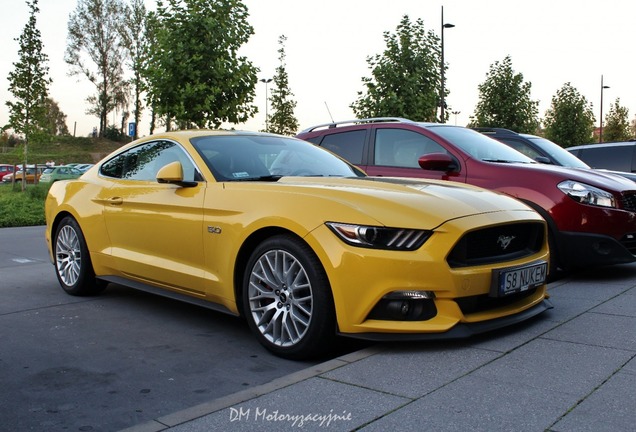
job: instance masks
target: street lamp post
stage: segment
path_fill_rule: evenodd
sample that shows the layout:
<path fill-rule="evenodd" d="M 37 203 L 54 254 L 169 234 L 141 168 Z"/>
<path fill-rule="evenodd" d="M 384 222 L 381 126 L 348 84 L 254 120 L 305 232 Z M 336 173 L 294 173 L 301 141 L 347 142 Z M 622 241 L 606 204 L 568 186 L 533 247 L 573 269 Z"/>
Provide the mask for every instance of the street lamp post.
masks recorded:
<path fill-rule="evenodd" d="M 272 81 L 271 77 L 266 79 L 260 79 L 260 82 L 263 82 L 265 85 L 265 117 L 266 115 L 265 122 L 265 131 L 269 133 L 268 120 L 268 84 Z"/>
<path fill-rule="evenodd" d="M 603 84 L 603 75 L 601 75 L 601 87 L 600 108 L 600 118 L 599 139 L 599 143 L 602 143 L 603 123 L 603 97 L 604 89 L 609 89 L 610 87 Z"/>
<path fill-rule="evenodd" d="M 462 112 L 458 111 L 452 111 L 452 113 L 455 117 L 455 127 L 457 124 L 457 116 Z"/>
<path fill-rule="evenodd" d="M 444 28 L 451 28 L 456 27 L 452 24 L 448 23 L 444 23 L 443 6 L 441 8 L 441 63 L 440 67 L 441 77 L 440 105 L 440 117 L 441 123 L 445 123 L 445 72 L 444 49 Z"/>

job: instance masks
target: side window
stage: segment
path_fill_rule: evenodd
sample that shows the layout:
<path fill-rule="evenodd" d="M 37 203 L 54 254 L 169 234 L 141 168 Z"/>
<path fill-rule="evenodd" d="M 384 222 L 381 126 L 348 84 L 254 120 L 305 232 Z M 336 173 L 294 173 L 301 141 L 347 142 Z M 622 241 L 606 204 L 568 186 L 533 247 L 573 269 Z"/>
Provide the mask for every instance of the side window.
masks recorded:
<path fill-rule="evenodd" d="M 419 168 L 418 161 L 419 157 L 427 154 L 436 153 L 448 153 L 444 148 L 431 139 L 419 133 L 410 130 L 392 129 L 384 129 L 380 128 L 376 130 L 374 155 L 375 159 L 375 165 L 412 168 Z"/>
<path fill-rule="evenodd" d="M 593 168 L 602 168 L 620 171 L 632 172 L 631 165 L 633 146 L 625 146 L 607 147 L 603 146 L 598 148 L 590 147 L 592 148 L 583 149 L 579 155 L 581 159 Z"/>
<path fill-rule="evenodd" d="M 525 142 L 512 138 L 507 138 L 498 138 L 497 139 L 525 155 L 534 160 L 538 157 L 543 155 L 538 152 Z"/>
<path fill-rule="evenodd" d="M 183 167 L 185 181 L 199 181 L 198 173 L 195 167 L 189 158 L 185 153 L 176 143 L 167 141 L 158 141 L 140 145 L 120 154 L 103 164 L 100 171 L 102 175 L 121 179 L 141 181 L 155 181 L 157 173 L 162 167 L 172 162 L 179 161 Z"/>
<path fill-rule="evenodd" d="M 338 155 L 353 164 L 358 165 L 362 164 L 364 143 L 366 136 L 366 129 L 353 131 L 337 133 L 326 135 L 322 141 L 321 146 L 330 151 Z"/>

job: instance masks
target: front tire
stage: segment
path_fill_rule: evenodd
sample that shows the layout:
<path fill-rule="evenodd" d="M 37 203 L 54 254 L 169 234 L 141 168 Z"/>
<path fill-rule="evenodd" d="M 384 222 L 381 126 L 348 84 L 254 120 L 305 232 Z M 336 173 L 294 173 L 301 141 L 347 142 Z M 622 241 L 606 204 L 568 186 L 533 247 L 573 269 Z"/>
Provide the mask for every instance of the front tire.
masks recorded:
<path fill-rule="evenodd" d="M 80 227 L 74 218 L 67 215 L 59 224 L 55 233 L 54 242 L 55 265 L 56 273 L 59 282 L 62 287 L 68 294 L 76 296 L 86 296 L 98 294 L 105 289 L 107 283 L 96 279 L 86 242 Z"/>
<path fill-rule="evenodd" d="M 290 235 L 278 235 L 265 240 L 253 252 L 248 262 L 243 280 L 243 305 L 248 324 L 262 345 L 275 354 L 290 359 L 302 359 L 316 356 L 327 351 L 335 338 L 336 321 L 330 285 L 321 263 L 309 246 L 300 240 Z"/>

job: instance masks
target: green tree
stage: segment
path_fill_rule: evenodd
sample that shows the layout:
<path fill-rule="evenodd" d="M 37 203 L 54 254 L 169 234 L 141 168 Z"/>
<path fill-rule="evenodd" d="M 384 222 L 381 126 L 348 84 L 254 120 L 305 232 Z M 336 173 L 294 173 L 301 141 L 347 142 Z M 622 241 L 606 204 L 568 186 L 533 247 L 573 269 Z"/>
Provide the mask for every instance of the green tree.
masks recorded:
<path fill-rule="evenodd" d="M 595 118 L 592 110 L 591 103 L 583 96 L 567 81 L 552 99 L 551 106 L 546 112 L 544 121 L 546 138 L 564 147 L 568 147 L 591 142 L 594 129 Z"/>
<path fill-rule="evenodd" d="M 68 26 L 67 47 L 65 53 L 64 60 L 71 66 L 70 75 L 84 75 L 96 88 L 96 94 L 89 96 L 86 101 L 91 105 L 86 113 L 98 116 L 100 123 L 98 136 L 102 136 L 108 124 L 108 114 L 117 107 L 121 107 L 122 101 L 121 97 L 127 86 L 123 69 L 125 54 L 121 34 L 124 17 L 124 5 L 121 0 L 79 0 L 76 9 L 70 16 Z"/>
<path fill-rule="evenodd" d="M 350 105 L 357 117 L 399 116 L 424 121 L 436 121 L 441 84 L 440 69 L 441 46 L 439 37 L 431 31 L 426 32 L 423 21 L 419 19 L 413 24 L 406 14 L 397 27 L 396 33 L 384 32 L 386 47 L 384 53 L 366 58 L 372 77 L 363 77 L 362 81 L 365 91 L 358 92 L 358 99 Z"/>
<path fill-rule="evenodd" d="M 273 78 L 274 84 L 275 85 L 271 92 L 270 100 L 273 113 L 268 116 L 268 132 L 276 133 L 286 135 L 295 135 L 299 126 L 298 120 L 294 115 L 294 110 L 297 104 L 292 98 L 293 94 L 289 88 L 289 84 L 285 61 L 286 56 L 284 44 L 287 38 L 282 34 L 279 38 L 279 59 L 280 63 Z"/>
<path fill-rule="evenodd" d="M 47 134 L 52 136 L 69 135 L 69 131 L 66 122 L 67 116 L 61 110 L 57 102 L 50 98 L 46 98 L 44 102 L 44 113 L 45 117 L 42 124 Z"/>
<path fill-rule="evenodd" d="M 147 27 L 148 13 L 143 0 L 132 0 L 131 6 L 126 6 L 124 15 L 125 17 L 122 32 L 122 36 L 129 61 L 128 65 L 133 75 L 130 81 L 134 98 L 133 105 L 133 120 L 136 126 L 133 138 L 137 140 L 140 120 L 143 109 L 142 94 L 145 88 L 145 82 L 143 78 L 143 72 L 148 54 L 149 47 L 149 43 Z"/>
<path fill-rule="evenodd" d="M 149 93 L 152 105 L 157 114 L 167 119 L 166 129 L 171 129 L 170 121 L 175 120 L 179 127 L 218 127 L 222 122 L 241 123 L 246 121 L 256 113 L 257 108 L 253 103 L 258 70 L 244 57 L 238 55 L 238 50 L 254 32 L 247 20 L 248 14 L 246 6 L 240 0 L 158 0 L 156 13 L 151 13 L 153 39 L 150 48 L 150 56 L 145 72 L 149 85 Z"/>
<path fill-rule="evenodd" d="M 618 97 L 614 104 L 610 104 L 610 109 L 605 118 L 605 124 L 603 130 L 603 140 L 608 142 L 615 141 L 626 141 L 632 138 L 632 135 L 629 120 L 629 111 L 627 108 L 620 105 L 620 100 Z"/>
<path fill-rule="evenodd" d="M 43 51 L 43 46 L 40 32 L 37 26 L 36 15 L 39 11 L 38 0 L 27 0 L 26 3 L 30 10 L 29 19 L 19 38 L 15 39 L 19 44 L 18 61 L 13 64 L 14 68 L 8 75 L 9 89 L 16 101 L 6 101 L 9 111 L 9 125 L 16 133 L 24 135 L 23 152 L 23 157 L 25 168 L 28 162 L 28 147 L 30 142 L 38 139 L 43 133 L 43 126 L 45 122 L 45 102 L 48 96 L 48 87 L 52 80 L 48 76 L 47 56 Z M 26 186 L 26 174 L 22 181 L 22 191 Z"/>
<path fill-rule="evenodd" d="M 485 81 L 478 86 L 479 92 L 479 99 L 473 116 L 471 120 L 471 126 L 484 127 L 501 127 L 524 133 L 534 133 L 539 126 L 538 111 L 538 101 L 531 100 L 531 83 L 525 82 L 522 74 L 513 70 L 511 57 L 507 55 L 502 62 L 496 62 L 491 65 Z"/>

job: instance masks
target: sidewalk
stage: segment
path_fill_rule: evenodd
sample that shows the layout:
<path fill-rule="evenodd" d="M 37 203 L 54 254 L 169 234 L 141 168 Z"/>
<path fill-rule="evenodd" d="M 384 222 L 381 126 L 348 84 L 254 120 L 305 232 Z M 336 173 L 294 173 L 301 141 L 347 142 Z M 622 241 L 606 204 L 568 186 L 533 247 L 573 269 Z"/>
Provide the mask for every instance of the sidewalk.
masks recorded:
<path fill-rule="evenodd" d="M 506 330 L 467 340 L 449 342 L 382 344 L 335 359 L 274 381 L 130 428 L 125 432 L 151 432 L 168 430 L 174 432 L 315 430 L 346 431 L 573 431 L 633 431 L 636 417 L 636 263 L 599 269 L 553 283 L 548 287 L 554 308 L 530 321 Z"/>

